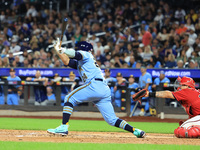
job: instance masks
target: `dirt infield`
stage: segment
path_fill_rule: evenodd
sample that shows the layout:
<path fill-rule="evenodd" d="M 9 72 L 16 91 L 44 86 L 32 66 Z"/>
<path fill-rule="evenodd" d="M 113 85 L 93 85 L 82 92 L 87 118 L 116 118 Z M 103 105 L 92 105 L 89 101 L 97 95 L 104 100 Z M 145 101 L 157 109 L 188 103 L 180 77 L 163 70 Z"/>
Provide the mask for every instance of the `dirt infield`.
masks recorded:
<path fill-rule="evenodd" d="M 119 133 L 113 132 L 81 132 L 71 131 L 68 136 L 63 137 L 59 136 L 56 136 L 49 134 L 45 131 L 25 130 L 0 130 L 0 141 L 20 141 L 41 142 L 57 142 L 57 143 L 61 142 L 82 143 L 123 143 L 144 144 L 166 144 L 187 145 L 200 145 L 199 139 L 181 139 L 177 138 L 172 134 L 154 134 L 150 133 L 144 138 L 143 139 L 137 138 L 130 133 L 125 133 L 117 132 Z"/>

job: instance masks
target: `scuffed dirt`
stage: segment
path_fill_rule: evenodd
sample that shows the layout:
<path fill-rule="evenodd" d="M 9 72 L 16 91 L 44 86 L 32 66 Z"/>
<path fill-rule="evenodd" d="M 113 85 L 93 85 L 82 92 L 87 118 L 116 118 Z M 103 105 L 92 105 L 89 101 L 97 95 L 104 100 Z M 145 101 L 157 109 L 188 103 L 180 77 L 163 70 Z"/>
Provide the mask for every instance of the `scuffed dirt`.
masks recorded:
<path fill-rule="evenodd" d="M 199 139 L 176 138 L 173 134 L 159 134 L 147 133 L 146 137 L 144 138 L 136 138 L 133 134 L 129 133 L 115 132 L 82 132 L 70 131 L 68 136 L 63 136 L 65 137 L 52 135 L 45 131 L 27 130 L 2 130 L 1 128 L 0 133 L 0 141 L 20 141 L 41 142 L 56 142 L 56 143 L 60 142 L 81 143 L 123 143 L 144 144 L 166 144 L 187 145 L 200 145 Z"/>

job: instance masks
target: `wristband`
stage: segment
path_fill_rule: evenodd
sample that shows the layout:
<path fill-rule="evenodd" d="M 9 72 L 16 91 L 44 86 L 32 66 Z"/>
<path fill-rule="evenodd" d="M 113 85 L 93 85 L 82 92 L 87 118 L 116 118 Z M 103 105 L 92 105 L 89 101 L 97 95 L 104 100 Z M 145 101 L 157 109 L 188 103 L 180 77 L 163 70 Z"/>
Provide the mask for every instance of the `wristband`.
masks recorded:
<path fill-rule="evenodd" d="M 156 97 L 156 92 L 149 92 L 149 97 Z"/>

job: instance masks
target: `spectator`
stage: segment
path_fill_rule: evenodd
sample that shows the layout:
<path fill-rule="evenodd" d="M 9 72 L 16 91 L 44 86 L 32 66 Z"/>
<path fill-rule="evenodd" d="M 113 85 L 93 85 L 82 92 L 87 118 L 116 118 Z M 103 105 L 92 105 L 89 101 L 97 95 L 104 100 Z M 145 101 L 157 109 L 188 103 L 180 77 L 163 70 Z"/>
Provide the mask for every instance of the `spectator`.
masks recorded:
<path fill-rule="evenodd" d="M 192 19 L 192 23 L 196 23 L 197 19 L 198 19 L 198 15 L 195 13 L 194 9 L 190 9 L 189 15 L 188 13 L 185 17 L 186 21 L 189 17 L 190 18 Z"/>
<path fill-rule="evenodd" d="M 138 60 L 136 63 L 136 68 L 139 68 L 137 69 L 141 68 L 142 64 L 141 60 Z"/>
<path fill-rule="evenodd" d="M 24 38 L 23 41 L 20 51 L 22 51 L 22 52 L 26 50 L 30 50 L 31 49 L 28 43 L 29 41 L 28 42 L 29 39 L 28 38 Z"/>
<path fill-rule="evenodd" d="M 191 22 L 191 18 L 187 18 L 185 26 L 189 32 L 192 28 L 192 30 L 195 30 L 195 28 L 193 24 Z"/>
<path fill-rule="evenodd" d="M 164 62 L 162 58 L 160 57 L 157 49 L 153 49 L 153 53 L 152 57 L 153 61 L 155 64 L 159 63 L 162 65 L 159 67 L 158 68 L 162 67 Z"/>
<path fill-rule="evenodd" d="M 199 67 L 197 62 L 195 62 L 192 58 L 190 61 L 185 64 L 185 68 L 194 69 L 200 68 Z"/>
<path fill-rule="evenodd" d="M 158 9 L 157 11 L 157 15 L 155 16 L 154 21 L 156 21 L 160 23 L 163 21 L 164 17 L 162 13 L 162 10 Z"/>
<path fill-rule="evenodd" d="M 163 27 L 162 30 L 162 32 L 159 32 L 156 38 L 160 41 L 162 42 L 168 40 L 170 35 L 167 31 L 167 29 Z"/>
<path fill-rule="evenodd" d="M 185 22 L 183 21 L 182 20 L 181 24 L 177 30 L 176 28 L 176 33 L 179 35 L 183 35 L 185 32 L 186 34 L 187 28 L 185 25 Z"/>
<path fill-rule="evenodd" d="M 143 62 L 149 62 L 153 54 L 151 50 L 151 47 L 149 45 L 145 46 L 145 47 L 143 55 Z"/>
<path fill-rule="evenodd" d="M 9 62 L 9 64 L 11 67 L 14 60 L 14 57 L 12 52 L 9 52 L 9 57 L 8 55 Z"/>
<path fill-rule="evenodd" d="M 10 52 L 12 53 L 19 52 L 21 48 L 18 44 L 17 46 L 17 41 L 19 41 L 15 38 L 13 38 L 11 44 L 9 53 Z"/>
<path fill-rule="evenodd" d="M 19 105 L 19 94 L 23 93 L 22 92 L 22 86 L 20 85 L 9 85 L 8 88 L 7 103 L 9 105 Z M 11 68 L 9 72 L 10 72 L 10 76 L 7 77 L 7 81 L 21 81 L 20 77 L 19 77 L 15 75 L 15 71 L 14 68 Z"/>
<path fill-rule="evenodd" d="M 141 30 L 142 38 L 142 44 L 143 42 L 144 46 L 151 45 L 152 40 L 152 36 L 150 32 L 149 31 L 145 31 L 144 29 Z"/>
<path fill-rule="evenodd" d="M 165 68 L 175 68 L 177 65 L 175 58 L 176 57 L 172 54 L 170 54 L 167 56 L 167 60 L 165 64 Z"/>
<path fill-rule="evenodd" d="M 21 67 L 22 65 L 22 63 L 20 61 L 19 56 L 15 56 L 15 60 L 14 60 L 16 64 L 16 67 Z"/>
<path fill-rule="evenodd" d="M 97 52 L 100 51 L 100 54 L 103 55 L 104 53 L 104 48 L 101 44 L 101 41 L 97 41 L 96 46 L 94 48 L 94 54 L 97 55 Z"/>
<path fill-rule="evenodd" d="M 63 39 L 64 42 L 66 36 L 68 40 L 73 40 L 73 42 L 67 45 L 69 46 L 75 47 L 75 42 L 86 39 L 92 42 L 94 47 L 98 44 L 103 46 L 108 45 L 110 48 L 102 53 L 108 56 L 111 51 L 112 57 L 116 54 L 121 54 L 128 49 L 128 55 L 130 55 L 130 51 L 137 49 L 142 41 L 145 46 L 149 44 L 152 48 L 152 51 L 155 47 L 159 52 L 168 48 L 173 48 L 173 54 L 176 56 L 175 50 L 178 54 L 185 46 L 189 45 L 189 51 L 187 53 L 187 62 L 190 57 L 193 50 L 198 52 L 199 39 L 197 38 L 200 32 L 200 21 L 198 18 L 198 10 L 193 8 L 192 5 L 187 7 L 182 7 L 182 5 L 172 7 L 171 3 L 167 1 L 165 2 L 161 1 L 158 5 L 148 1 L 145 5 L 140 1 L 138 2 L 123 3 L 113 8 L 112 3 L 104 8 L 105 2 L 95 3 L 94 8 L 91 8 L 89 13 L 76 5 L 72 6 L 72 14 L 67 15 L 69 27 Z M 8 3 L 8 7 L 13 9 L 6 9 L 6 12 L 2 11 L 0 15 L 1 23 L 0 44 L 1 58 L 5 57 L 9 51 L 24 51 L 23 55 L 19 56 L 22 63 L 26 56 L 27 58 L 27 53 L 28 47 L 34 51 L 40 51 L 40 49 L 44 49 L 46 51 L 50 51 L 48 46 L 51 45 L 52 40 L 61 35 L 61 23 L 62 9 L 59 13 L 53 10 L 51 11 L 45 8 L 44 12 L 40 7 L 34 8 L 42 3 L 38 1 L 30 4 L 23 2 L 16 6 L 12 3 Z M 111 61 L 108 65 L 104 64 L 102 60 L 98 61 L 107 67 L 111 67 L 113 62 Z M 97 33 L 103 31 L 107 34 L 96 37 Z M 48 67 L 47 61 L 39 67 Z M 134 57 L 137 62 L 139 60 L 134 51 Z M 10 40 L 12 44 L 16 43 L 17 47 L 10 46 Z M 77 9 L 79 13 L 82 13 L 82 17 L 78 16 Z M 132 48 L 128 48 L 130 47 L 127 42 L 131 42 Z M 125 62 L 121 67 L 128 67 Z M 125 56 L 126 63 L 130 57 Z M 51 66 L 54 66 L 55 61 L 53 59 Z M 26 5 L 26 9 L 22 10 L 23 5 Z M 15 11 L 17 11 L 18 18 L 16 19 Z M 161 52 L 160 56 L 165 57 L 163 52 Z M 117 13 L 114 17 L 111 12 Z M 28 43 L 25 39 L 30 41 L 30 46 Z M 139 54 L 142 54 L 145 51 L 140 51 Z M 33 59 L 38 59 L 37 57 L 33 56 Z M 12 42 L 12 40 L 16 40 L 18 42 Z M 124 44 L 123 46 L 119 46 L 118 44 Z M 144 34 L 142 33 L 142 29 L 144 29 Z M 19 67 L 15 62 L 13 63 L 9 64 L 15 64 Z M 30 66 L 34 65 L 32 61 Z M 172 13 L 174 9 L 176 13 Z M 77 35 L 75 35 L 75 31 L 77 31 Z M 112 49 L 116 46 L 115 50 Z M 23 14 L 27 14 L 24 17 Z M 20 50 L 17 48 L 21 47 Z"/>
<path fill-rule="evenodd" d="M 184 16 L 185 18 L 186 13 L 184 9 L 180 9 L 182 8 L 180 7 L 179 6 L 175 12 L 175 16 L 174 17 L 180 21 L 184 21 Z"/>
<path fill-rule="evenodd" d="M 32 16 L 32 17 L 36 17 L 38 14 L 37 10 L 36 10 L 34 5 L 31 5 L 26 14 L 27 17 Z"/>
<path fill-rule="evenodd" d="M 183 59 L 182 61 L 181 59 L 177 61 L 177 67 L 175 68 L 179 69 L 183 69 L 184 67 Z"/>
<path fill-rule="evenodd" d="M 186 64 L 187 58 L 185 49 L 184 49 L 179 52 L 181 53 L 179 53 L 177 58 L 176 59 L 177 61 L 182 60 L 184 64 L 185 62 Z"/>
<path fill-rule="evenodd" d="M 8 57 L 4 57 L 3 60 L 2 64 L 3 66 L 4 67 L 8 67 L 6 68 L 10 67 L 10 65 Z"/>
<path fill-rule="evenodd" d="M 132 68 L 136 68 L 137 61 L 136 63 L 134 56 L 130 56 L 130 61 L 128 62 L 128 66 Z"/>
<path fill-rule="evenodd" d="M 44 77 L 41 77 L 41 74 L 39 70 L 37 70 L 35 76 L 35 78 L 29 77 L 26 78 L 26 81 L 35 81 L 42 82 L 43 84 L 43 86 L 34 86 L 35 101 L 34 105 L 38 106 L 42 105 L 40 106 L 44 106 L 48 103 L 47 102 L 46 87 L 48 83 L 48 78 Z"/>
<path fill-rule="evenodd" d="M 106 60 L 105 56 L 103 54 L 102 55 L 100 50 L 97 50 L 96 55 L 96 60 L 98 60 L 102 63 L 100 64 L 104 64 L 104 63 Z"/>

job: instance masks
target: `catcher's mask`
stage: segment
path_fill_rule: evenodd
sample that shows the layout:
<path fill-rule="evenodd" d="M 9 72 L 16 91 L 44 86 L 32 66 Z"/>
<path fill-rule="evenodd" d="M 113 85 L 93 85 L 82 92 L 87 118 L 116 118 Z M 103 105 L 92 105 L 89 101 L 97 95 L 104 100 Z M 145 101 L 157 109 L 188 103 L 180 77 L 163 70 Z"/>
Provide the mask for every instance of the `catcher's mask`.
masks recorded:
<path fill-rule="evenodd" d="M 93 47 L 91 43 L 90 45 L 90 43 L 85 41 L 80 41 L 82 42 L 79 42 L 77 46 L 77 50 L 81 50 L 89 52 L 87 51 L 93 51 Z"/>
<path fill-rule="evenodd" d="M 191 88 L 195 88 L 195 83 L 193 79 L 189 77 L 181 77 L 183 78 L 179 77 L 178 77 L 175 82 L 174 85 L 174 90 L 176 91 L 181 89 L 179 88 L 183 85 L 186 85 L 190 87 Z"/>

